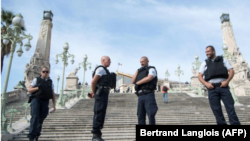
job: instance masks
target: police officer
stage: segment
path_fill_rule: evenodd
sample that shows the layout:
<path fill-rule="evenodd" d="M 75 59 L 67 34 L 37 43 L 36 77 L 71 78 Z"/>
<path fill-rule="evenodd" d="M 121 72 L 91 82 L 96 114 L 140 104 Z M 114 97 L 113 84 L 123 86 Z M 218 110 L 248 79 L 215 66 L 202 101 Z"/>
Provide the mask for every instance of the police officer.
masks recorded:
<path fill-rule="evenodd" d="M 101 64 L 103 65 L 98 66 L 93 73 L 92 77 L 93 77 L 91 84 L 92 92 L 90 95 L 87 95 L 91 98 L 95 98 L 94 109 L 93 124 L 92 131 L 91 131 L 93 135 L 92 141 L 104 141 L 101 136 L 102 136 L 102 134 L 101 130 L 103 127 L 104 122 L 108 103 L 108 97 L 110 90 L 112 87 L 112 80 L 110 72 L 107 69 L 107 67 L 109 67 L 111 62 L 110 58 L 107 56 L 103 56 L 101 59 Z"/>
<path fill-rule="evenodd" d="M 155 67 L 151 66 L 148 66 L 149 61 L 147 57 L 144 56 L 140 58 L 141 68 L 138 69 L 135 74 L 132 78 L 132 83 L 136 85 L 135 86 L 136 93 L 138 97 L 138 104 L 137 111 L 138 121 L 138 125 L 145 125 L 146 123 L 146 113 L 148 114 L 149 124 L 150 125 L 155 125 L 155 116 L 158 109 L 157 104 L 155 99 L 155 95 L 154 91 L 156 90 L 156 86 L 158 78 L 157 77 L 157 73 Z"/>
<path fill-rule="evenodd" d="M 221 56 L 216 56 L 215 50 L 213 46 L 210 45 L 206 47 L 206 54 L 208 58 L 201 64 L 198 77 L 201 83 L 202 83 L 207 87 L 208 91 L 208 95 L 210 106 L 215 116 L 217 123 L 217 125 L 225 125 L 227 124 L 223 115 L 220 101 L 222 100 L 225 106 L 229 119 L 230 124 L 233 125 L 240 125 L 240 122 L 236 114 L 234 106 L 234 101 L 232 96 L 228 85 L 234 75 L 234 71 L 231 65 L 228 61 L 228 60 L 224 58 Z M 203 78 L 204 75 L 204 80 Z"/>
<path fill-rule="evenodd" d="M 45 118 L 47 117 L 49 110 L 48 105 L 49 107 L 49 100 L 52 99 L 53 101 L 53 113 L 56 109 L 55 104 L 56 104 L 56 100 L 54 90 L 54 86 L 51 79 L 49 77 L 49 68 L 45 66 L 42 67 L 41 75 L 40 77 L 34 78 L 28 90 L 29 93 L 33 93 L 31 95 L 31 108 L 30 115 L 31 113 L 30 127 L 28 137 L 30 141 L 37 141 L 39 137 L 41 134 L 42 125 Z"/>

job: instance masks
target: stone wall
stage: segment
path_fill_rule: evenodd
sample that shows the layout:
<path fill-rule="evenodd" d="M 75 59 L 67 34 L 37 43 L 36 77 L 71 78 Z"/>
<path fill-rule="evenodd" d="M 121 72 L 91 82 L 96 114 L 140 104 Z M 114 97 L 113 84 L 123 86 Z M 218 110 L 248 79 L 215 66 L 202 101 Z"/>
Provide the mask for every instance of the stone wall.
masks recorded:
<path fill-rule="evenodd" d="M 18 90 L 14 90 L 6 93 L 6 104 L 10 102 L 17 101 L 18 100 L 27 98 L 27 91 L 20 89 L 16 89 Z"/>

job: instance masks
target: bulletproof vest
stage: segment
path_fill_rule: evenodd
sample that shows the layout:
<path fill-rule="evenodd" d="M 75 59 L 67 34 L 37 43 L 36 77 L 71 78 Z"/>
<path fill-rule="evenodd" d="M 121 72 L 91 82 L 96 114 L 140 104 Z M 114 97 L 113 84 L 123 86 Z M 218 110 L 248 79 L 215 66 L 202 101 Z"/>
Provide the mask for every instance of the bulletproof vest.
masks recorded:
<path fill-rule="evenodd" d="M 51 99 L 53 98 L 52 87 L 52 81 L 49 77 L 47 80 L 46 82 L 46 80 L 41 78 L 42 77 L 37 77 L 37 82 L 36 86 L 42 85 L 41 89 L 40 87 L 39 90 L 33 93 L 33 94 L 36 98 L 43 99 Z"/>
<path fill-rule="evenodd" d="M 96 67 L 92 75 L 92 79 L 94 76 L 96 71 L 99 67 L 103 67 L 106 72 L 106 75 L 102 75 L 98 81 L 97 80 L 97 85 L 100 86 L 107 86 L 113 88 L 115 87 L 116 83 L 116 75 L 114 73 L 110 73 L 109 70 L 107 70 L 104 66 L 100 65 L 101 66 Z"/>
<path fill-rule="evenodd" d="M 211 59 L 204 60 L 206 61 L 206 62 L 207 69 L 206 69 L 205 73 L 204 71 L 205 81 L 208 81 L 214 78 L 225 78 L 227 79 L 229 75 L 228 76 L 228 71 L 226 67 L 224 65 L 223 61 L 223 57 L 221 56 L 217 56 L 213 62 Z"/>
<path fill-rule="evenodd" d="M 139 85 L 138 86 L 138 90 L 156 90 L 156 85 L 158 80 L 157 76 L 155 77 L 149 82 Z M 149 67 L 140 67 L 142 68 L 138 69 L 138 72 L 135 83 L 139 81 L 148 76 L 149 70 L 150 68 L 154 68 L 156 71 L 155 67 L 151 66 L 147 66 Z M 157 75 L 157 70 L 156 73 Z"/>

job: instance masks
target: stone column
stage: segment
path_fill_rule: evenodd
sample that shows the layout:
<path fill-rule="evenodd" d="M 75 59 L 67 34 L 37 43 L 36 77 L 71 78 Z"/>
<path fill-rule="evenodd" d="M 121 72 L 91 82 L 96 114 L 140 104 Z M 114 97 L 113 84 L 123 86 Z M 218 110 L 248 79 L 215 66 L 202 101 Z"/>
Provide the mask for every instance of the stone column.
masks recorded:
<path fill-rule="evenodd" d="M 44 11 L 44 19 L 42 20 L 39 34 L 36 47 L 35 52 L 33 56 L 30 60 L 30 63 L 25 65 L 27 66 L 26 67 L 24 75 L 25 84 L 26 88 L 29 88 L 30 84 L 34 78 L 40 76 L 41 68 L 41 66 L 46 66 L 50 68 L 50 62 L 49 64 L 50 54 L 51 36 L 52 27 L 53 27 L 52 21 L 52 17 L 53 15 L 51 11 Z M 47 16 L 49 16 L 45 14 L 50 14 L 51 18 L 45 17 Z"/>
<path fill-rule="evenodd" d="M 236 43 L 235 37 L 233 31 L 232 24 L 230 21 L 229 14 L 225 14 L 225 13 L 221 15 L 221 21 L 222 25 L 221 26 L 223 39 L 223 43 L 229 48 L 227 50 L 229 54 L 233 55 L 234 58 L 235 56 L 235 63 L 233 60 L 229 60 L 230 63 L 233 67 L 235 73 L 231 83 L 231 87 L 233 87 L 235 94 L 239 96 L 243 96 L 247 95 L 246 87 L 247 88 L 249 88 L 250 84 L 249 72 L 249 66 L 247 62 L 244 59 L 241 52 L 240 53 L 239 48 Z"/>

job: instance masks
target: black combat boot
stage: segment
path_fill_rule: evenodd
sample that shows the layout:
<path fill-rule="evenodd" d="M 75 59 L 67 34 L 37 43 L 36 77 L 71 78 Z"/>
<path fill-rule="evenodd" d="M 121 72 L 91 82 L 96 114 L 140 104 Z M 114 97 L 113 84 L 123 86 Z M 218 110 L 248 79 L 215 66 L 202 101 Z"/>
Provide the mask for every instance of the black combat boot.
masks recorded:
<path fill-rule="evenodd" d="M 95 133 L 93 133 L 93 136 L 92 141 L 105 141 L 105 140 L 101 138 L 101 134 Z"/>

